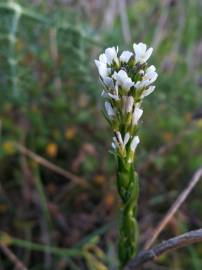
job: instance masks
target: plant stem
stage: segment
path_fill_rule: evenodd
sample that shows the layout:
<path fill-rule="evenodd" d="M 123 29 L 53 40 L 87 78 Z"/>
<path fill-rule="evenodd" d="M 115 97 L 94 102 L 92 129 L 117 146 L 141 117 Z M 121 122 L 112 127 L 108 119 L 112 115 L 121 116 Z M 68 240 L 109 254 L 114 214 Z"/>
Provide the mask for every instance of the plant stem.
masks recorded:
<path fill-rule="evenodd" d="M 122 270 L 129 260 L 135 255 L 137 251 L 138 235 L 138 225 L 136 220 L 137 206 L 139 191 L 138 175 L 134 171 L 132 163 L 127 163 L 120 159 L 118 161 L 117 173 L 117 185 L 120 196 L 122 200 L 122 205 L 120 211 L 120 218 L 119 241 L 119 261 L 120 263 L 119 270 Z"/>

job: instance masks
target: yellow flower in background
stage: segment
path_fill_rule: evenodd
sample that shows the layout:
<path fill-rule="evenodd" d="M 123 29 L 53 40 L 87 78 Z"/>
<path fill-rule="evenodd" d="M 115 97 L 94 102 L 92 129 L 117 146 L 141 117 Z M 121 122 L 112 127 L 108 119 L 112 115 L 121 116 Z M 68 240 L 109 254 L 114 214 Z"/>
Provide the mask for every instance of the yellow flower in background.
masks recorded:
<path fill-rule="evenodd" d="M 94 180 L 96 184 L 101 185 L 105 183 L 106 181 L 106 177 L 103 175 L 95 175 Z"/>
<path fill-rule="evenodd" d="M 196 122 L 198 128 L 202 128 L 202 119 L 198 119 Z"/>
<path fill-rule="evenodd" d="M 76 127 L 72 126 L 72 127 L 67 128 L 64 135 L 67 140 L 72 140 L 75 136 L 77 132 L 77 131 Z"/>
<path fill-rule="evenodd" d="M 57 144 L 53 143 L 49 143 L 46 148 L 46 151 L 47 155 L 53 158 L 55 158 L 57 156 L 58 152 L 58 148 Z"/>
<path fill-rule="evenodd" d="M 168 142 L 172 140 L 173 138 L 173 134 L 170 132 L 164 132 L 163 134 L 163 138 L 165 142 Z"/>
<path fill-rule="evenodd" d="M 6 245 L 7 246 L 11 244 L 12 243 L 12 239 L 9 234 L 5 233 L 1 233 L 0 236 L 0 243 Z"/>
<path fill-rule="evenodd" d="M 104 201 L 106 206 L 110 208 L 112 207 L 115 201 L 115 194 L 111 192 L 112 193 L 108 193 L 105 197 Z"/>
<path fill-rule="evenodd" d="M 16 151 L 15 147 L 12 141 L 5 141 L 2 145 L 2 147 L 5 153 L 9 155 L 11 155 L 15 153 Z"/>

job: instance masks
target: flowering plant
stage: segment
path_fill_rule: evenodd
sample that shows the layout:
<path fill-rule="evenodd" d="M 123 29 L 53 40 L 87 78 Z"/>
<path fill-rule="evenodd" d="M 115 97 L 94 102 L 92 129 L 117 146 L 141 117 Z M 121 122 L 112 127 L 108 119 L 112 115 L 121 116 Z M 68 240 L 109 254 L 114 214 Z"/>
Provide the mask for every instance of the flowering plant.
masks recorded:
<path fill-rule="evenodd" d="M 94 60 L 99 73 L 100 79 L 103 86 L 102 96 L 104 100 L 104 115 L 112 128 L 114 135 L 112 141 L 112 151 L 116 159 L 117 173 L 117 188 L 122 201 L 122 205 L 120 213 L 119 255 L 120 265 L 121 270 L 131 258 L 136 254 L 138 238 L 138 227 L 136 219 L 137 205 L 139 190 L 138 178 L 137 174 L 134 170 L 134 162 L 136 154 L 136 148 L 140 141 L 138 134 L 139 121 L 143 113 L 142 104 L 143 99 L 155 90 L 154 82 L 157 78 L 156 68 L 153 65 L 149 66 L 147 62 L 153 52 L 153 48 L 148 48 L 144 43 L 133 44 L 134 52 L 124 51 L 119 55 L 118 48 L 112 47 L 106 49 L 104 53 L 99 56 L 99 60 Z"/>

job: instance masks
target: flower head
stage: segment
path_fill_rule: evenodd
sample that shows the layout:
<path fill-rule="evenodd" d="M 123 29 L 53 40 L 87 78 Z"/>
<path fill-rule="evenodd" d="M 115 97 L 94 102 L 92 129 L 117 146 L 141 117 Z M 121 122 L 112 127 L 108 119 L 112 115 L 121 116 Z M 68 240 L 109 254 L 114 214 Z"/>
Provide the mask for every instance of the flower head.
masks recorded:
<path fill-rule="evenodd" d="M 134 43 L 133 47 L 135 52 L 124 51 L 118 54 L 118 48 L 113 47 L 105 49 L 105 52 L 100 55 L 98 60 L 95 61 L 103 87 L 102 97 L 104 98 L 104 105 L 106 113 L 105 115 L 113 129 L 114 135 L 112 143 L 112 147 L 114 152 L 127 162 L 130 163 L 134 160 L 134 153 L 140 141 L 138 135 L 137 137 L 138 126 L 144 110 L 141 108 L 143 99 L 153 92 L 155 89 L 154 83 L 158 76 L 156 69 L 153 65 L 148 65 L 147 61 L 151 55 L 153 50 L 152 48 L 147 48 L 146 44 L 140 43 Z"/>
<path fill-rule="evenodd" d="M 146 62 L 150 57 L 153 51 L 153 48 L 149 48 L 148 50 L 146 44 L 142 43 L 137 43 L 139 44 L 134 43 L 133 46 L 135 54 L 135 58 L 136 62 L 142 64 Z"/>

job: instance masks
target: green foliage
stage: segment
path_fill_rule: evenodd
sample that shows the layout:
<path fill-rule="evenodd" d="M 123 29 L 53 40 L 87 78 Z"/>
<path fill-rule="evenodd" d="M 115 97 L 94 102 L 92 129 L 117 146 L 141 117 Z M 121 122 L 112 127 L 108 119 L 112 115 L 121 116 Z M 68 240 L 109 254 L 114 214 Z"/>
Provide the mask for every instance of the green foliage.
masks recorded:
<path fill-rule="evenodd" d="M 115 191 L 112 159 L 108 154 L 110 136 L 97 104 L 98 88 L 92 67 L 94 58 L 105 45 L 116 44 L 121 48 L 125 46 L 121 29 L 121 22 L 119 16 L 115 19 L 113 28 L 107 27 L 103 29 L 98 26 L 95 32 L 89 18 L 84 18 L 76 8 L 67 8 L 62 3 L 48 6 L 46 1 L 39 1 L 40 5 L 34 5 L 35 1 L 18 1 L 22 11 L 17 17 L 12 2 L 0 0 L 0 119 L 1 123 L 0 170 L 0 229 L 14 237 L 6 242 L 27 265 L 29 269 L 44 270 L 45 259 L 49 251 L 52 255 L 52 269 L 84 269 L 92 254 L 94 265 L 100 266 L 100 261 L 107 265 L 105 260 L 94 254 L 90 248 L 83 262 L 83 247 L 75 245 L 93 230 L 98 235 L 97 228 L 115 219 L 117 202 L 114 198 Z M 163 1 L 133 0 L 127 10 L 133 42 L 143 41 L 155 47 L 154 63 L 159 73 L 156 90 L 145 103 L 141 135 L 141 146 L 138 150 L 140 158 L 138 162 L 141 179 L 140 213 L 138 217 L 142 233 L 148 235 L 151 229 L 155 227 L 180 192 L 184 188 L 193 172 L 201 165 L 202 159 L 201 155 L 202 143 L 201 136 L 202 126 L 200 117 L 193 119 L 196 114 L 202 107 L 201 75 L 202 69 L 201 37 L 202 21 L 201 0 Z M 21 155 L 15 148 L 12 141 L 18 141 L 37 153 L 63 168 L 83 177 L 92 187 L 88 191 L 28 159 L 24 162 Z M 200 183 L 198 187 L 165 233 L 162 238 L 179 233 L 181 224 L 187 224 L 187 230 L 199 226 L 201 217 L 200 206 L 202 189 Z M 186 256 L 181 252 L 176 253 L 171 259 L 166 256 L 160 263 L 171 269 L 199 269 L 201 249 L 200 245 L 189 250 L 190 256 Z M 106 236 L 101 238 L 99 246 L 104 250 L 115 250 L 116 238 L 112 229 L 104 230 Z M 148 155 L 174 142 L 181 133 L 180 141 L 162 154 L 156 154 L 154 161 L 148 164 Z M 49 215 L 52 223 L 47 232 L 51 241 L 51 249 L 43 237 L 42 226 L 49 222 Z M 0 268 L 12 269 L 13 265 L 3 255 L 0 259 Z M 91 12 L 91 17 L 102 17 L 108 6 L 104 6 L 105 10 L 95 13 Z M 61 258 L 67 257 L 69 248 L 74 254 L 70 261 Z M 109 253 L 110 269 L 114 267 Z M 97 41 L 96 36 L 100 36 L 101 44 Z M 93 251 L 99 245 L 96 241 Z M 46 218 L 42 218 L 44 212 Z"/>

